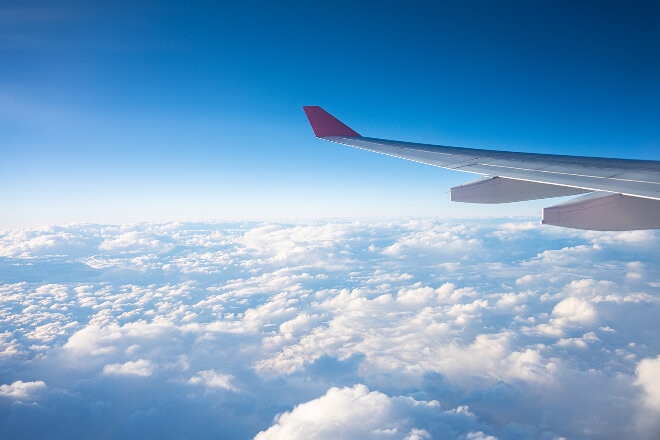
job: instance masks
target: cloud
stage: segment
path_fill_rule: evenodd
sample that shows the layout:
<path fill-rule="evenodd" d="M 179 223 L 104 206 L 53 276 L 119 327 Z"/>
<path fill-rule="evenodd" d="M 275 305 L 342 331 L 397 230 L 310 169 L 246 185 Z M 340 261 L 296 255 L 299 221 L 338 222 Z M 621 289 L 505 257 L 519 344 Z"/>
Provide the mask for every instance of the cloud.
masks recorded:
<path fill-rule="evenodd" d="M 0 231 L 0 257 L 11 257 L 25 259 L 34 258 L 40 256 L 54 255 L 76 251 L 84 245 L 85 239 L 61 227 L 49 226 L 48 227 L 32 229 Z"/>
<path fill-rule="evenodd" d="M 6 331 L 0 334 L 0 359 L 5 358 L 11 358 L 15 356 L 19 353 L 19 345 L 17 340 L 13 338 L 12 333 Z"/>
<path fill-rule="evenodd" d="M 644 404 L 653 410 L 660 411 L 660 354 L 655 358 L 647 358 L 640 361 L 636 368 L 637 379 L 636 383 L 644 390 Z"/>
<path fill-rule="evenodd" d="M 411 230 L 398 238 L 394 243 L 386 247 L 382 252 L 384 255 L 401 258 L 414 258 L 422 255 L 426 255 L 430 254 L 438 256 L 442 255 L 449 256 L 459 256 L 474 252 L 479 251 L 481 246 L 481 241 L 470 234 L 470 229 L 463 226 L 455 226 L 448 228 L 430 224 L 425 224 L 420 228 L 420 222 L 412 221 L 407 225 Z"/>
<path fill-rule="evenodd" d="M 578 325 L 591 323 L 595 320 L 597 315 L 595 310 L 588 302 L 576 297 L 570 297 L 558 303 L 552 310 L 553 320 L 557 325 L 561 326 Z"/>
<path fill-rule="evenodd" d="M 151 230 L 145 231 L 131 231 L 122 233 L 114 237 L 105 239 L 99 246 L 99 251 L 119 251 L 123 253 L 139 253 L 152 252 L 161 253 L 166 252 L 172 249 L 172 245 L 168 243 L 160 238 L 155 238 Z"/>
<path fill-rule="evenodd" d="M 466 406 L 450 410 L 442 410 L 437 401 L 420 401 L 410 397 L 391 397 L 381 392 L 371 391 L 365 386 L 360 384 L 350 388 L 331 388 L 321 397 L 298 405 L 291 411 L 278 415 L 273 426 L 257 434 L 254 440 L 285 439 L 365 439 L 400 438 L 411 439 L 422 439 L 447 437 L 472 436 L 466 438 L 484 438 L 482 432 L 469 430 L 479 425 L 476 418 Z M 414 426 L 414 420 L 427 419 L 434 419 L 433 426 L 426 429 Z M 458 431 L 452 426 L 458 426 L 467 432 Z"/>
<path fill-rule="evenodd" d="M 584 264 L 589 262 L 602 248 L 597 244 L 592 245 L 582 245 L 567 247 L 560 249 L 545 250 L 537 255 L 534 259 L 528 262 L 529 265 L 549 265 L 566 266 L 578 263 Z"/>
<path fill-rule="evenodd" d="M 640 411 L 637 417 L 637 424 L 639 431 L 649 438 L 658 438 L 660 435 L 660 420 L 657 415 L 660 414 L 660 355 L 654 358 L 646 358 L 641 360 L 637 365 L 635 371 L 636 375 L 635 384 L 641 388 L 642 393 L 641 400 Z"/>
<path fill-rule="evenodd" d="M 583 233 L 586 238 L 590 239 L 594 242 L 615 245 L 631 245 L 644 246 L 654 241 L 655 237 L 655 232 L 651 230 L 638 230 L 636 231 L 604 232 L 598 231 L 586 231 Z"/>
<path fill-rule="evenodd" d="M 344 241 L 348 229 L 346 224 L 321 223 L 303 226 L 285 227 L 281 225 L 271 224 L 255 227 L 245 233 L 241 241 L 243 248 L 242 254 L 255 256 L 257 260 L 251 260 L 246 264 L 277 264 L 286 263 L 290 265 L 322 266 L 329 268 L 333 261 L 335 265 L 345 263 L 345 258 L 338 258 L 342 248 L 337 244 Z"/>
<path fill-rule="evenodd" d="M 0 385 L 0 396 L 4 396 L 19 401 L 28 401 L 34 398 L 35 395 L 46 389 L 46 382 L 40 381 L 24 382 L 19 380 L 9 384 Z"/>
<path fill-rule="evenodd" d="M 136 361 L 129 361 L 123 364 L 117 363 L 105 365 L 103 368 L 103 373 L 108 375 L 131 376 L 146 377 L 151 376 L 155 368 L 155 366 L 148 360 L 140 359 Z"/>
<path fill-rule="evenodd" d="M 400 438 L 580 438 L 586 431 L 599 438 L 653 437 L 656 412 L 653 373 L 660 347 L 653 331 L 660 310 L 658 234 L 645 235 L 646 240 L 606 240 L 578 231 L 558 230 L 505 220 L 458 222 L 392 219 L 295 223 L 184 223 L 123 225 L 77 225 L 3 231 L 0 235 L 0 354 L 5 396 L 0 403 L 0 437 L 50 437 L 137 437 L 148 431 L 164 437 L 241 438 L 292 430 L 306 433 L 303 418 L 312 418 L 308 428 L 331 434 L 337 422 L 349 428 L 348 434 Z M 362 424 L 340 404 L 356 401 L 356 414 L 377 414 Z M 89 414 L 88 421 L 73 422 L 78 414 Z M 25 388 L 23 399 L 10 397 Z"/>
<path fill-rule="evenodd" d="M 646 431 L 654 431 L 660 435 L 660 420 L 657 418 L 660 413 L 660 355 L 654 358 L 647 358 L 643 359 L 637 364 L 635 384 L 641 388 L 642 392 L 642 411 L 639 422 L 642 428 Z"/>
<path fill-rule="evenodd" d="M 467 434 L 466 437 L 467 440 L 497 440 L 497 438 L 493 436 L 482 433 L 484 432 L 479 431 L 477 432 L 472 432 Z"/>
<path fill-rule="evenodd" d="M 231 384 L 234 379 L 233 376 L 226 374 L 219 373 L 213 370 L 205 370 L 199 372 L 187 382 L 194 385 L 202 385 L 208 388 L 214 388 L 225 389 L 235 391 L 239 390 Z"/>

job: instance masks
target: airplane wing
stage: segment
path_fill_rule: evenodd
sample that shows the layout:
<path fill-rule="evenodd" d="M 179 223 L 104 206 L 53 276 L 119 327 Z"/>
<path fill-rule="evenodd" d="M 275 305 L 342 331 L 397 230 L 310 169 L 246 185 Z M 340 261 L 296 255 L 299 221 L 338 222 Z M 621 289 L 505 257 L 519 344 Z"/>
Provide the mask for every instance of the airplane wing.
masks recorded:
<path fill-rule="evenodd" d="M 320 107 L 316 106 L 304 106 L 304 110 L 316 136 L 321 139 L 391 156 L 439 167 L 478 174 L 486 176 L 477 180 L 451 189 L 451 201 L 482 203 L 502 203 L 583 194 L 564 203 L 544 208 L 541 223 L 571 228 L 593 230 L 631 230 L 660 228 L 660 161 L 603 158 L 501 151 L 441 146 L 363 137 Z"/>

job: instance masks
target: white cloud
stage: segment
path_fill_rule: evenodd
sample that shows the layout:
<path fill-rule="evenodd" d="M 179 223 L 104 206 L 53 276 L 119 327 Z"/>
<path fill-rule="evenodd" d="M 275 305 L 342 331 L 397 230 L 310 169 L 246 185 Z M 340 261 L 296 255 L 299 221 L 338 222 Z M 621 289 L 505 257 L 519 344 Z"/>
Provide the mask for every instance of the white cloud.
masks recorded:
<path fill-rule="evenodd" d="M 255 264 L 280 264 L 312 266 L 322 266 L 326 268 L 336 265 L 342 267 L 349 261 L 341 253 L 341 248 L 338 243 L 343 242 L 350 225 L 333 223 L 310 224 L 312 225 L 286 227 L 282 225 L 269 224 L 253 228 L 244 234 L 241 243 L 244 247 L 242 254 L 255 256 L 256 260 L 248 260 L 247 265 L 251 266 Z"/>
<path fill-rule="evenodd" d="M 80 248 L 84 244 L 84 239 L 60 227 L 49 226 L 44 228 L 20 230 L 0 231 L 0 256 L 4 257 L 27 258 L 33 258 L 39 256 L 59 254 Z"/>
<path fill-rule="evenodd" d="M 444 227 L 432 224 L 421 224 L 426 227 L 419 228 L 421 222 L 411 222 L 409 225 L 412 230 L 399 238 L 392 244 L 383 250 L 382 254 L 389 256 L 402 258 L 407 257 L 415 258 L 425 254 L 459 256 L 479 251 L 481 247 L 481 241 L 473 236 L 468 228 L 462 226 Z"/>
<path fill-rule="evenodd" d="M 552 312 L 553 318 L 553 322 L 560 326 L 565 326 L 587 324 L 591 323 L 596 319 L 597 315 L 596 311 L 592 305 L 588 302 L 579 298 L 574 297 L 570 297 L 561 301 L 554 307 Z"/>
<path fill-rule="evenodd" d="M 129 231 L 115 237 L 104 240 L 99 246 L 99 250 L 104 251 L 117 251 L 130 253 L 157 252 L 166 252 L 172 249 L 172 245 L 152 236 L 152 234 L 139 231 Z"/>
<path fill-rule="evenodd" d="M 19 380 L 9 384 L 0 385 L 0 396 L 4 396 L 19 401 L 28 401 L 34 399 L 36 394 L 46 389 L 46 382 L 40 381 L 24 382 Z"/>
<path fill-rule="evenodd" d="M 431 439 L 433 438 L 431 434 L 427 431 L 423 429 L 413 428 L 409 432 L 404 439 L 405 440 L 420 440 Z"/>
<path fill-rule="evenodd" d="M 655 237 L 654 231 L 648 230 L 639 230 L 635 231 L 606 232 L 596 231 L 587 231 L 583 232 L 584 236 L 590 239 L 594 242 L 607 244 L 628 245 L 640 245 L 644 246 L 653 242 Z"/>
<path fill-rule="evenodd" d="M 187 382 L 194 385 L 202 385 L 208 388 L 214 388 L 225 389 L 235 391 L 239 390 L 231 383 L 234 379 L 232 375 L 219 373 L 213 370 L 205 370 L 199 372 Z"/>
<path fill-rule="evenodd" d="M 478 432 L 471 432 L 466 435 L 466 439 L 469 440 L 497 440 L 497 437 L 485 434 L 481 431 L 476 431 Z"/>
<path fill-rule="evenodd" d="M 655 358 L 646 358 L 641 360 L 636 367 L 636 372 L 637 378 L 636 383 L 643 389 L 644 397 L 644 404 L 649 408 L 660 413 L 660 354 Z"/>
<path fill-rule="evenodd" d="M 434 417 L 443 421 L 457 419 L 463 424 L 472 427 L 477 425 L 476 417 L 466 409 L 443 411 L 437 401 L 422 401 L 403 396 L 391 397 L 381 392 L 371 391 L 364 385 L 356 385 L 351 388 L 331 388 L 322 397 L 297 405 L 292 411 L 278 415 L 273 426 L 257 435 L 254 440 L 283 439 L 291 440 L 300 439 L 371 439 L 394 438 L 421 439 L 434 438 L 429 430 L 414 426 L 414 419 L 419 418 Z M 460 433 L 446 427 L 435 426 L 435 437 L 464 435 L 470 433 Z"/>
<path fill-rule="evenodd" d="M 125 363 L 117 363 L 105 365 L 102 372 L 109 375 L 130 376 L 146 377 L 151 376 L 155 368 L 155 366 L 148 360 L 140 359 L 136 361 L 129 361 Z"/>
<path fill-rule="evenodd" d="M 557 343 L 558 346 L 565 347 L 571 347 L 583 349 L 587 348 L 589 343 L 599 341 L 599 339 L 594 332 L 589 332 L 578 338 L 561 338 Z"/>
<path fill-rule="evenodd" d="M 17 420 L 14 430 L 0 423 L 0 436 L 29 437 L 30 420 L 51 418 L 49 435 L 71 436 L 66 414 L 90 414 L 90 423 L 77 429 L 87 437 L 103 436 L 102 426 L 119 436 L 118 424 L 170 436 L 191 436 L 176 429 L 185 425 L 245 439 L 267 429 L 277 412 L 284 412 L 269 432 L 297 427 L 308 408 L 331 408 L 343 399 L 353 399 L 378 416 L 365 436 L 404 438 L 578 438 L 587 431 L 600 438 L 652 437 L 656 408 L 652 373 L 660 347 L 652 332 L 660 309 L 658 238 L 652 233 L 641 240 L 603 240 L 574 231 L 552 230 L 527 223 L 478 221 L 463 224 L 426 220 L 386 220 L 363 222 L 344 221 L 291 224 L 253 223 L 185 223 L 114 226 L 85 225 L 2 232 L 0 242 L 6 256 L 0 259 L 0 322 L 0 356 L 9 385 L 2 386 L 6 396 L 21 389 L 18 378 L 37 377 L 47 384 L 27 396 L 38 401 L 42 412 L 17 413 L 11 406 L 0 407 L 0 420 Z M 332 432 L 332 416 L 356 431 L 353 415 L 340 411 L 318 419 L 317 429 Z M 117 376 L 141 379 L 130 382 L 135 391 L 127 394 Z"/>
<path fill-rule="evenodd" d="M 551 317 L 547 323 L 538 325 L 537 329 L 541 334 L 559 337 L 564 335 L 568 329 L 580 329 L 588 327 L 595 323 L 597 319 L 597 311 L 590 302 L 583 299 L 571 296 L 557 303 L 552 310 Z M 570 340 L 562 339 L 558 345 L 570 345 Z M 582 345 L 584 341 L 578 340 L 572 341 L 577 345 Z"/>
<path fill-rule="evenodd" d="M 0 334 L 0 359 L 4 358 L 8 359 L 15 356 L 19 353 L 19 345 L 17 340 L 13 338 L 13 335 L 7 331 Z"/>
<path fill-rule="evenodd" d="M 582 264 L 589 263 L 594 256 L 601 251 L 600 245 L 596 244 L 592 245 L 582 245 L 567 247 L 557 250 L 556 249 L 546 250 L 540 253 L 533 259 L 526 263 L 528 265 L 547 265 L 568 266 L 576 264 Z"/>
<path fill-rule="evenodd" d="M 636 367 L 636 377 L 635 384 L 641 388 L 642 392 L 642 398 L 640 412 L 637 419 L 637 425 L 640 431 L 649 438 L 659 438 L 660 432 L 660 355 L 654 358 L 646 358 L 641 360 Z"/>

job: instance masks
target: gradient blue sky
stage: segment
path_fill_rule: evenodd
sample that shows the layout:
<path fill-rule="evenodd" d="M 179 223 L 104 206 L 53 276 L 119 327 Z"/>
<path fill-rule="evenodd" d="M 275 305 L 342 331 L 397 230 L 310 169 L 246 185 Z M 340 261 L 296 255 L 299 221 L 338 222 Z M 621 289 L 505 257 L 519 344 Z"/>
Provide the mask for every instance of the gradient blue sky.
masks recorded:
<path fill-rule="evenodd" d="M 316 141 L 300 107 L 319 104 L 364 135 L 450 145 L 552 153 L 660 159 L 660 5 L 656 2 L 487 2 L 367 2 L 169 2 L 114 2 L 106 6 L 88 2 L 3 1 L 0 7 L 0 207 L 0 225 L 19 226 L 50 223 L 151 221 L 209 219 L 409 215 L 447 216 L 520 214 L 538 217 L 542 202 L 484 208 L 448 203 L 448 187 L 473 179 L 469 174 L 450 172 Z"/>

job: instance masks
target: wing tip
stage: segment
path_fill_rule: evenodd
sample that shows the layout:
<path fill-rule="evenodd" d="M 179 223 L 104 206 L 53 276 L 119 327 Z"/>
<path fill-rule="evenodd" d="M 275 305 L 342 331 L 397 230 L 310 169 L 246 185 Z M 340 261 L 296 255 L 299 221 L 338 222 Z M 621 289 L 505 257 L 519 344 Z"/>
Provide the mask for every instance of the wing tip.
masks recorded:
<path fill-rule="evenodd" d="M 303 109 L 316 136 L 320 138 L 332 136 L 361 137 L 358 133 L 336 118 L 319 106 L 303 106 Z"/>

